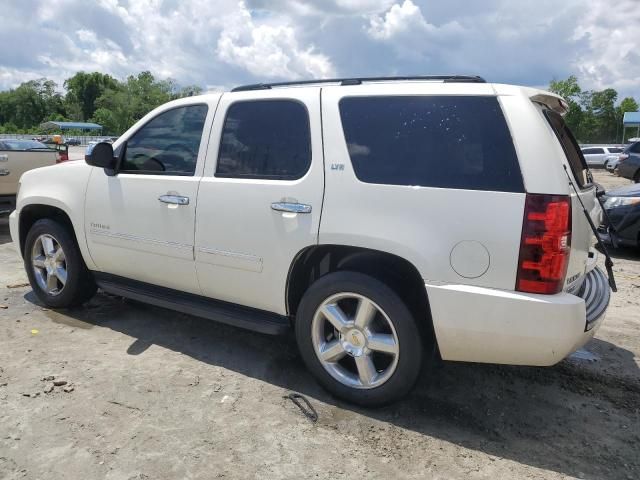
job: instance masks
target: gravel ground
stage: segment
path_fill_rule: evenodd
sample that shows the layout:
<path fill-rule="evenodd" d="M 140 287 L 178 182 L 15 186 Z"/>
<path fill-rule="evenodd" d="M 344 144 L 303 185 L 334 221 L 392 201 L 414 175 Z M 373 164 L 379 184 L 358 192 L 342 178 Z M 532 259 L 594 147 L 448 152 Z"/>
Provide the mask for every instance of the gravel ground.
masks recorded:
<path fill-rule="evenodd" d="M 568 359 L 551 368 L 510 367 L 446 362 L 425 373 L 409 399 L 383 409 L 365 410 L 336 401 L 319 388 L 301 365 L 293 339 L 264 336 L 99 293 L 85 308 L 56 312 L 40 307 L 26 282 L 19 258 L 9 241 L 6 220 L 0 223 L 0 478 L 7 479 L 323 478 L 406 478 L 455 479 L 537 478 L 640 479 L 640 251 L 615 251 L 619 293 L 614 295 L 604 324 L 586 348 L 597 360 Z M 284 395 L 293 390 L 306 395 L 319 413 L 318 423 L 310 423 Z M 600 171 L 597 179 L 608 188 L 627 182 Z"/>

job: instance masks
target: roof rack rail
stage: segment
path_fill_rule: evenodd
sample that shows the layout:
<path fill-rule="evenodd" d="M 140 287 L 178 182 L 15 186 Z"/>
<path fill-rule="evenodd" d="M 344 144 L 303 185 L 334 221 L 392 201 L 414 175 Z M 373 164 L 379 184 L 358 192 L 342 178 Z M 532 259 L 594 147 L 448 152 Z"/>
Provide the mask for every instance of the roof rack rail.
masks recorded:
<path fill-rule="evenodd" d="M 327 79 L 305 80 L 298 81 L 269 83 L 263 83 L 244 85 L 233 88 L 231 91 L 234 92 L 270 89 L 274 87 L 297 86 L 330 83 L 338 83 L 343 86 L 350 85 L 359 85 L 365 82 L 388 81 L 404 81 L 419 80 L 442 81 L 446 83 L 486 83 L 485 79 L 479 76 L 459 75 L 425 75 L 423 76 L 404 76 L 372 77 L 341 78 Z"/>

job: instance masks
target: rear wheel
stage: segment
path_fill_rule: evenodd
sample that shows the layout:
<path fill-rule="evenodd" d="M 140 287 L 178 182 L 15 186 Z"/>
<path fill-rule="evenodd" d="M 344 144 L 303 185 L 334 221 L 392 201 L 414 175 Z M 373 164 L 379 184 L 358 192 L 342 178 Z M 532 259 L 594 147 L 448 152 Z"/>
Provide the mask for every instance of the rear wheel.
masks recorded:
<path fill-rule="evenodd" d="M 374 278 L 356 272 L 336 272 L 323 277 L 313 284 L 305 294 L 299 307 L 296 320 L 296 337 L 301 354 L 307 366 L 322 386 L 337 397 L 365 406 L 379 406 L 395 401 L 408 393 L 415 383 L 422 367 L 423 347 L 419 330 L 411 313 L 398 295 L 385 284 Z"/>
<path fill-rule="evenodd" d="M 84 303 L 96 293 L 96 286 L 83 260 L 75 239 L 65 226 L 53 220 L 46 219 L 36 221 L 28 233 L 25 244 L 24 257 L 25 268 L 31 285 L 35 294 L 45 305 L 56 308 L 62 308 Z"/>

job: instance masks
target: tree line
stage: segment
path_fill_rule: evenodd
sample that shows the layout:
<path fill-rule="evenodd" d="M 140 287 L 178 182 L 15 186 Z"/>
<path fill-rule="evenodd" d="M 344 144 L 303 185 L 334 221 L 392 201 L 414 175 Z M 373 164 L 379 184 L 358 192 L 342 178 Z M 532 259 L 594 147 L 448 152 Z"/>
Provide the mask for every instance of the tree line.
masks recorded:
<path fill-rule="evenodd" d="M 634 98 L 625 97 L 618 103 L 618 92 L 614 89 L 610 88 L 599 91 L 593 90 L 582 90 L 575 75 L 563 80 L 554 80 L 550 82 L 549 90 L 562 96 L 569 103 L 569 111 L 564 119 L 574 134 L 579 143 L 623 143 L 630 138 L 637 136 L 637 131 L 633 129 L 627 129 L 624 140 L 622 123 L 624 112 L 638 112 L 638 104 Z"/>
<path fill-rule="evenodd" d="M 79 72 L 63 82 L 65 93 L 61 93 L 54 81 L 44 78 L 23 83 L 15 89 L 0 92 L 0 133 L 42 133 L 40 124 L 47 121 L 70 121 L 93 122 L 102 125 L 104 134 L 119 135 L 152 109 L 170 100 L 202 92 L 202 88 L 194 85 L 180 88 L 174 80 L 158 80 L 150 72 L 146 71 L 128 77 L 121 81 L 109 75 L 98 72 Z M 619 143 L 635 135 L 635 130 L 628 129 L 623 140 L 622 119 L 624 112 L 638 111 L 638 104 L 633 98 L 627 97 L 618 102 L 618 92 L 610 88 L 599 91 L 582 89 L 575 75 L 563 80 L 551 80 L 549 90 L 562 96 L 568 101 L 570 108 L 566 121 L 580 143 Z"/>
<path fill-rule="evenodd" d="M 196 86 L 179 87 L 172 79 L 164 80 L 156 79 L 150 72 L 145 71 L 121 81 L 100 72 L 79 72 L 64 81 L 63 87 L 66 93 L 61 93 L 54 81 L 45 78 L 24 82 L 14 89 L 0 92 L 0 133 L 43 133 L 40 124 L 47 121 L 72 121 L 97 123 L 103 126 L 103 134 L 119 135 L 152 109 L 170 100 L 201 93 L 202 89 Z"/>

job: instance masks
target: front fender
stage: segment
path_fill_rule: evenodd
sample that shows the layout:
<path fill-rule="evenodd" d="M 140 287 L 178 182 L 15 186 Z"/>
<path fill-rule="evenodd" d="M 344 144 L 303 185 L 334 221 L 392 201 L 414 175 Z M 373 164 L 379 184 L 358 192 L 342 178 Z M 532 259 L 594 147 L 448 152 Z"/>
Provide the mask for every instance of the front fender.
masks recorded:
<path fill-rule="evenodd" d="M 20 188 L 16 204 L 16 213 L 18 224 L 20 216 L 25 208 L 34 205 L 42 205 L 57 208 L 66 214 L 72 223 L 81 253 L 86 264 L 89 269 L 95 269 L 95 265 L 90 255 L 84 230 L 85 198 L 88 181 L 94 169 L 83 162 L 74 161 L 66 163 L 32 170 L 22 175 L 20 182 Z"/>

